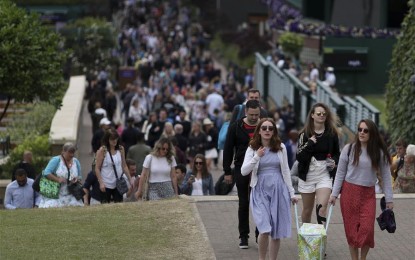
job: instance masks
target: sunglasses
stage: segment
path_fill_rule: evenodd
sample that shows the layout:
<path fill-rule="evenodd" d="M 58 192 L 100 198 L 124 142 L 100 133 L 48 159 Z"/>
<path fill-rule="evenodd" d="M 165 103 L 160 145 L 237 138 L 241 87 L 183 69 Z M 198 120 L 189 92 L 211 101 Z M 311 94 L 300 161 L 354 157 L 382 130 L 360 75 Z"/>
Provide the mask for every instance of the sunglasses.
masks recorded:
<path fill-rule="evenodd" d="M 161 148 L 160 149 L 160 150 L 165 151 L 169 150 L 168 149 L 168 148 L 163 147 Z"/>
<path fill-rule="evenodd" d="M 203 165 L 203 162 L 197 161 L 196 160 L 195 165 Z"/>
<path fill-rule="evenodd" d="M 326 116 L 326 112 L 316 112 L 315 114 L 318 116 Z"/>
<path fill-rule="evenodd" d="M 261 126 L 261 130 L 264 131 L 268 131 L 266 130 L 270 131 L 273 131 L 274 130 L 274 126 Z"/>
<path fill-rule="evenodd" d="M 360 128 L 359 126 L 358 131 L 359 133 L 362 132 L 366 134 L 370 131 L 366 128 Z"/>

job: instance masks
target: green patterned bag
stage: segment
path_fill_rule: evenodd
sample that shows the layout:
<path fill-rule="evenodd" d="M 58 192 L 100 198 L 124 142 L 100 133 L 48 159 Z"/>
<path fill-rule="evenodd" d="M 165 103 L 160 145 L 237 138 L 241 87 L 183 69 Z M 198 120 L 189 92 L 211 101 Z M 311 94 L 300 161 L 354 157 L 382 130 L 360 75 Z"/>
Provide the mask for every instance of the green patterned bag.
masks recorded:
<path fill-rule="evenodd" d="M 40 180 L 40 185 L 39 183 L 40 189 L 40 194 L 44 196 L 45 197 L 53 199 L 58 199 L 59 197 L 60 183 L 50 180 L 47 177 L 43 176 L 42 176 Z"/>
<path fill-rule="evenodd" d="M 298 242 L 299 260 L 320 260 L 324 259 L 326 248 L 327 238 L 326 231 L 323 225 L 317 224 L 304 223 L 301 227 L 298 234 Z"/>
<path fill-rule="evenodd" d="M 297 230 L 298 248 L 299 260 L 323 260 L 325 256 L 326 249 L 327 243 L 327 234 L 331 216 L 332 214 L 333 206 L 331 205 L 328 213 L 326 226 L 318 224 L 305 223 L 300 227 L 297 207 L 296 203 L 294 208 L 295 212 L 296 224 Z"/>

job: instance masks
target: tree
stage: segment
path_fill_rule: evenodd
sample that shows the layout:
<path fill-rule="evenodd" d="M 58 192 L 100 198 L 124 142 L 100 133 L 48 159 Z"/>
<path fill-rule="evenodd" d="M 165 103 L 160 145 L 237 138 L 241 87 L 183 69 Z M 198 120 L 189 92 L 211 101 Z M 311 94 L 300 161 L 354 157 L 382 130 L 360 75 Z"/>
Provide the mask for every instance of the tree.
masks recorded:
<path fill-rule="evenodd" d="M 400 137 L 412 143 L 415 141 L 415 104 L 414 100 L 415 96 L 415 65 L 415 13 L 414 1 L 409 1 L 410 9 L 402 24 L 401 34 L 398 38 L 397 42 L 394 47 L 392 55 L 391 68 L 389 74 L 389 81 L 386 89 L 387 119 L 392 140 L 395 141 Z"/>
<path fill-rule="evenodd" d="M 298 34 L 289 32 L 285 32 L 280 35 L 279 39 L 279 43 L 280 43 L 284 52 L 290 54 L 294 57 L 298 57 L 303 47 L 304 43 L 304 38 Z"/>
<path fill-rule="evenodd" d="M 41 24 L 38 15 L 28 13 L 24 10 L 19 8 L 8 0 L 2 0 L 0 3 L 0 55 L 1 59 L 0 66 L 0 93 L 7 98 L 8 102 L 0 118 L 0 122 L 7 110 L 8 105 L 11 99 L 21 102 L 45 101 L 52 104 L 57 108 L 61 105 L 64 89 L 62 73 L 63 64 L 66 58 L 66 52 L 61 50 L 61 38 L 51 30 Z"/>
<path fill-rule="evenodd" d="M 71 74 L 93 74 L 97 71 L 110 65 L 117 65 L 116 61 L 112 58 L 111 50 L 115 47 L 115 33 L 112 25 L 104 20 L 98 18 L 86 17 L 70 23 L 59 31 L 65 39 L 65 48 L 72 50 L 71 61 Z"/>

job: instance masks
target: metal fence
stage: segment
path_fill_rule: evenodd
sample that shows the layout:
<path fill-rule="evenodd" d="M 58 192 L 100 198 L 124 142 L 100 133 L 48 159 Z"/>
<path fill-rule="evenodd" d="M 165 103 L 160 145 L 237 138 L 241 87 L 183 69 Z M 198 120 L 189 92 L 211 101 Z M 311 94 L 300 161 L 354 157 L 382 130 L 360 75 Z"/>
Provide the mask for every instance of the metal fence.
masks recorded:
<path fill-rule="evenodd" d="M 362 97 L 358 96 L 354 97 L 342 96 L 338 93 L 332 91 L 332 89 L 320 81 L 317 81 L 316 93 L 313 94 L 309 87 L 296 77 L 289 72 L 280 70 L 274 63 L 263 58 L 261 54 L 256 53 L 255 76 L 255 87 L 260 90 L 265 100 L 271 98 L 276 104 L 279 107 L 289 104 L 293 105 L 294 111 L 297 116 L 297 121 L 304 125 L 309 110 L 314 103 L 321 102 L 327 104 L 331 111 L 337 114 L 342 123 L 351 130 L 354 131 L 358 122 L 362 119 L 369 118 L 379 125 L 379 118 L 380 112 Z"/>

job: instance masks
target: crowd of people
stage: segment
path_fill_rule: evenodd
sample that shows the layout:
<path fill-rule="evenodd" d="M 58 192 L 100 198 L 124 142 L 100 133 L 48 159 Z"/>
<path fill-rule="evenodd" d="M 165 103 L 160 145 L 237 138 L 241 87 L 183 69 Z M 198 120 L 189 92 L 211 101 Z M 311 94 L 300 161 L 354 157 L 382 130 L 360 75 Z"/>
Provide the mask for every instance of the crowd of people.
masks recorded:
<path fill-rule="evenodd" d="M 363 260 L 374 245 L 375 186 L 379 186 L 386 196 L 386 207 L 393 210 L 393 192 L 415 192 L 415 145 L 399 140 L 396 144 L 397 155 L 391 157 L 376 125 L 370 120 L 359 121 L 353 143 L 340 148 L 336 117 L 326 104 L 317 103 L 309 111 L 305 125 L 300 130 L 291 104 L 281 108 L 269 109 L 261 103 L 260 92 L 251 85 L 249 75 L 240 90 L 232 77 L 231 69 L 224 82 L 214 67 L 212 58 L 205 52 L 206 44 L 202 27 L 194 22 L 188 9 L 173 1 L 132 1 L 125 5 L 122 32 L 118 37 L 118 52 L 123 64 L 136 67 L 138 78 L 119 92 L 114 91 L 110 76 L 104 69 L 94 78 L 90 78 L 87 96 L 92 128 L 91 152 L 95 160 L 79 193 L 67 188 L 81 182 L 83 170 L 75 157 L 76 147 L 73 143 L 64 143 L 61 154 L 52 158 L 42 173 L 35 173 L 30 166 L 32 158 L 30 151 L 25 152 L 22 162 L 17 165 L 12 175 L 13 180 L 6 189 L 5 205 L 7 209 L 41 207 L 87 206 L 104 203 L 167 199 L 178 195 L 203 196 L 216 194 L 212 170 L 223 167 L 225 184 L 236 186 L 238 198 L 238 225 L 241 250 L 249 247 L 249 208 L 254 219 L 260 259 L 265 259 L 267 252 L 272 260 L 277 258 L 281 238 L 291 237 L 290 203 L 298 203 L 297 192 L 302 197 L 302 223 L 310 223 L 314 208 L 319 223 L 325 224 L 328 204 L 335 204 L 341 190 L 343 197 L 341 205 L 347 239 L 353 260 L 360 254 Z M 31 188 L 36 179 L 59 183 L 56 196 L 48 197 L 43 192 Z M 362 208 L 362 214 L 354 214 L 349 206 L 352 201 L 354 207 Z M 227 127 L 224 141 L 218 134 L 223 125 Z M 292 172 L 298 172 L 298 186 L 293 184 Z M 356 200 L 356 190 L 365 195 L 364 199 Z M 318 76 L 310 67 L 310 80 Z M 224 142 L 223 151 L 218 150 L 219 142 Z M 121 117 L 116 115 L 117 108 L 121 110 Z M 357 239 L 363 232 L 365 239 Z"/>

